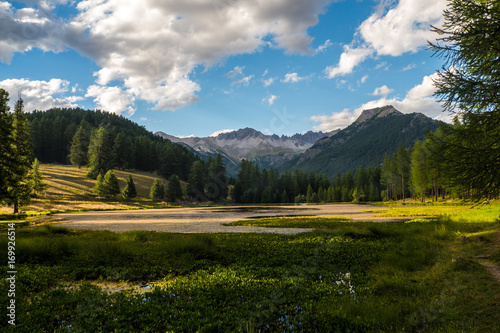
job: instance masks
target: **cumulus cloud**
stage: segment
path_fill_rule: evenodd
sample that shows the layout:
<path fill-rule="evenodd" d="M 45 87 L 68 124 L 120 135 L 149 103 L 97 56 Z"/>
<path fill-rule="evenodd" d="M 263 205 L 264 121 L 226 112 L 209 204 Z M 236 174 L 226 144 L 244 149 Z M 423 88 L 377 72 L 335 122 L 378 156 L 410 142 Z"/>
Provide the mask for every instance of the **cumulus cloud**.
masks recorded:
<path fill-rule="evenodd" d="M 128 115 L 132 115 L 136 110 L 131 106 L 134 102 L 134 98 L 129 91 L 124 91 L 118 87 L 109 87 L 105 86 L 91 85 L 87 90 L 85 97 L 94 97 L 94 101 L 97 108 L 110 112 L 120 114 L 125 111 L 127 111 Z"/>
<path fill-rule="evenodd" d="M 200 0 L 176 1 L 148 0 L 144 1 L 124 0 L 81 0 L 76 6 L 78 14 L 66 20 L 58 18 L 51 11 L 56 4 L 68 3 L 68 0 L 25 0 L 35 8 L 16 9 L 8 2 L 0 1 L 0 60 L 8 64 L 16 52 L 24 52 L 36 47 L 45 51 L 59 52 L 71 48 L 95 61 L 101 69 L 96 72 L 96 85 L 107 86 L 112 80 L 121 83 L 123 91 L 130 93 L 137 99 L 145 100 L 153 104 L 156 109 L 173 110 L 195 103 L 199 100 L 197 93 L 202 89 L 194 78 L 195 69 L 200 66 L 209 67 L 231 56 L 257 52 L 268 46 L 284 50 L 288 54 L 314 54 L 310 46 L 312 39 L 307 30 L 318 23 L 318 17 L 332 0 L 287 0 L 259 1 L 249 0 L 227 1 Z M 246 77 L 238 84 L 247 84 L 252 77 Z"/>
<path fill-rule="evenodd" d="M 272 95 L 270 95 L 262 100 L 264 102 L 268 104 L 269 106 L 273 105 L 276 100 L 277 100 L 278 96 L 274 95 L 270 94 Z"/>
<path fill-rule="evenodd" d="M 372 95 L 377 96 L 385 96 L 389 94 L 395 90 L 393 89 L 388 88 L 386 85 L 383 85 L 383 86 L 376 88 L 372 94 Z"/>
<path fill-rule="evenodd" d="M 132 92 L 137 98 L 144 99 L 156 104 L 156 108 L 174 110 L 198 101 L 196 93 L 202 88 L 191 77 L 197 65 L 210 66 L 229 56 L 255 52 L 271 43 L 274 47 L 284 49 L 286 53 L 312 53 L 309 47 L 312 39 L 306 31 L 318 22 L 318 17 L 330 0 L 298 1 L 279 0 L 266 2 L 256 2 L 252 0 L 241 0 L 234 2 L 215 2 L 211 0 L 183 1 L 169 1 L 151 0 L 147 1 L 119 0 L 97 1 L 88 0 L 78 3 L 79 14 L 71 23 L 72 31 L 84 36 L 83 42 L 77 40 L 72 46 L 95 60 L 102 68 L 97 74 L 97 83 L 104 85 L 113 80 L 123 81 L 124 87 Z M 239 78 L 234 84 L 241 85 L 248 84 L 253 76 Z"/>
<path fill-rule="evenodd" d="M 85 98 L 78 96 L 62 96 L 69 91 L 69 81 L 54 78 L 49 81 L 32 80 L 24 79 L 9 79 L 0 81 L 0 87 L 9 92 L 12 106 L 20 93 L 23 100 L 26 111 L 41 110 L 46 110 L 55 107 L 68 108 L 77 107 L 78 105 L 74 103 Z"/>
<path fill-rule="evenodd" d="M 344 51 L 341 55 L 338 65 L 334 66 L 329 66 L 325 69 L 325 73 L 327 77 L 331 79 L 337 76 L 340 76 L 352 73 L 355 67 L 360 63 L 373 54 L 373 50 L 369 48 L 364 47 L 354 48 L 345 44 Z"/>
<path fill-rule="evenodd" d="M 15 9 L 10 2 L 0 1 L 0 61 L 6 63 L 10 63 L 14 54 L 18 52 L 22 53 L 30 50 L 33 48 L 38 48 L 47 51 L 59 52 L 64 50 L 64 29 L 60 22 L 52 21 L 44 11 L 32 8 Z"/>
<path fill-rule="evenodd" d="M 417 85 L 407 92 L 406 96 L 403 99 L 383 97 L 377 100 L 370 101 L 353 110 L 345 109 L 340 112 L 327 115 L 314 116 L 309 119 L 320 124 L 313 127 L 314 130 L 329 131 L 339 128 L 346 127 L 356 120 L 361 114 L 363 110 L 371 109 L 388 105 L 392 105 L 398 110 L 404 113 L 422 113 L 429 117 L 447 122 L 451 122 L 452 117 L 448 114 L 444 113 L 442 107 L 433 95 L 436 91 L 432 80 L 437 78 L 435 73 L 424 77 L 421 84 Z"/>
<path fill-rule="evenodd" d="M 344 51 L 341 55 L 337 66 L 330 66 L 325 69 L 328 78 L 351 73 L 355 67 L 365 60 L 371 54 L 381 55 L 398 56 L 408 52 L 415 52 L 422 47 L 426 46 L 428 40 L 434 40 L 437 36 L 429 30 L 431 25 L 440 26 L 443 22 L 442 14 L 448 2 L 447 0 L 401 0 L 389 10 L 385 10 L 392 2 L 382 1 L 377 11 L 360 25 L 356 34 L 356 43 L 362 45 L 358 47 L 344 46 Z"/>
<path fill-rule="evenodd" d="M 287 83 L 296 83 L 302 81 L 306 79 L 307 78 L 298 76 L 298 73 L 287 73 L 282 81 L 282 82 Z"/>

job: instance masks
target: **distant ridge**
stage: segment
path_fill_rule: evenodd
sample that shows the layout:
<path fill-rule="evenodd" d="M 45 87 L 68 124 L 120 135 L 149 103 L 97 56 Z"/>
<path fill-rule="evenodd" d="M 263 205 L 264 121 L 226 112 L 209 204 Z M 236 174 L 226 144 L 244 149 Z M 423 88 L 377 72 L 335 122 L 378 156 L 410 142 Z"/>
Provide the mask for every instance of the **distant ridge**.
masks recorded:
<path fill-rule="evenodd" d="M 230 132 L 221 133 L 213 137 L 195 137 L 181 138 L 169 135 L 163 132 L 154 133 L 175 143 L 179 143 L 184 145 L 204 158 L 212 157 L 218 154 L 222 155 L 229 174 L 235 176 L 239 167 L 239 163 L 241 159 L 247 159 L 257 163 L 262 168 L 276 167 L 291 159 L 305 151 L 313 145 L 318 140 L 329 136 L 335 134 L 335 132 L 326 133 L 309 131 L 303 134 L 297 134 L 290 136 L 267 135 L 254 129 L 248 127 Z"/>
<path fill-rule="evenodd" d="M 443 122 L 434 120 L 420 113 L 404 114 L 389 105 L 363 111 L 356 121 L 346 128 L 329 137 L 324 138 L 318 141 L 302 154 L 287 162 L 281 166 L 281 170 L 297 168 L 307 171 L 314 171 L 318 173 L 325 173 L 330 177 L 335 177 L 337 173 L 344 173 L 350 170 L 354 172 L 360 166 L 367 167 L 376 166 L 382 164 L 385 153 L 392 155 L 401 143 L 406 149 L 412 147 L 416 141 L 424 138 L 427 132 L 436 130 Z"/>

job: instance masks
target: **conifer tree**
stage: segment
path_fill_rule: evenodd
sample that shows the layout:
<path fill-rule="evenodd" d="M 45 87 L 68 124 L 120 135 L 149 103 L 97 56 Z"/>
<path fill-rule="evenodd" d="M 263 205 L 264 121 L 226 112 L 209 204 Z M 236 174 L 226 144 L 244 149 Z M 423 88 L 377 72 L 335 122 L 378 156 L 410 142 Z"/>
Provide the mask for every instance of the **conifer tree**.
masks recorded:
<path fill-rule="evenodd" d="M 41 172 L 40 171 L 40 165 L 38 159 L 35 158 L 32 164 L 32 165 L 29 178 L 30 182 L 30 186 L 32 190 L 32 192 L 35 197 L 41 194 L 48 188 L 48 183 L 44 182 L 44 178 Z"/>
<path fill-rule="evenodd" d="M 149 197 L 151 200 L 158 201 L 163 200 L 164 196 L 164 187 L 163 182 L 156 178 L 150 190 Z"/>
<path fill-rule="evenodd" d="M 182 198 L 182 190 L 180 182 L 178 177 L 174 174 L 174 175 L 170 176 L 168 180 L 168 182 L 165 193 L 165 197 L 168 202 L 174 202 L 178 199 Z"/>
<path fill-rule="evenodd" d="M 13 116 L 13 157 L 11 169 L 13 170 L 12 175 L 8 182 L 8 191 L 6 201 L 8 205 L 12 205 L 14 210 L 14 214 L 18 213 L 20 206 L 29 204 L 31 189 L 29 179 L 29 172 L 31 168 L 31 164 L 33 153 L 33 145 L 31 139 L 31 135 L 29 123 L 24 113 L 24 107 L 23 100 L 19 99 L 16 104 Z"/>
<path fill-rule="evenodd" d="M 202 163 L 199 161 L 195 161 L 192 166 L 189 177 L 188 192 L 193 198 L 200 200 L 204 200 L 204 188 L 205 184 L 204 169 Z"/>
<path fill-rule="evenodd" d="M 95 178 L 99 174 L 104 174 L 113 167 L 113 156 L 112 151 L 113 145 L 111 137 L 109 132 L 106 128 L 101 126 L 98 130 L 94 132 L 92 136 L 90 141 L 88 153 L 90 170 L 89 169 L 88 176 L 91 178 Z"/>
<path fill-rule="evenodd" d="M 98 174 L 96 181 L 96 183 L 92 190 L 92 194 L 93 193 L 99 197 L 103 197 L 105 194 L 105 192 L 103 184 L 103 178 L 102 174 Z"/>
<path fill-rule="evenodd" d="M 71 144 L 69 157 L 72 164 L 78 166 L 78 168 L 88 163 L 88 156 L 87 156 L 89 148 L 89 138 L 88 134 L 82 126 L 80 126 L 73 137 Z"/>
<path fill-rule="evenodd" d="M 0 203 L 6 199 L 8 191 L 8 182 L 11 178 L 13 172 L 12 168 L 14 163 L 13 160 L 14 155 L 13 144 L 13 135 L 12 120 L 9 114 L 10 109 L 8 105 L 9 99 L 9 93 L 3 89 L 0 89 Z"/>
<path fill-rule="evenodd" d="M 113 171 L 114 170 L 109 170 L 105 175 L 103 179 L 104 196 L 109 197 L 114 197 L 120 193 L 119 181 Z"/>
<path fill-rule="evenodd" d="M 127 178 L 125 186 L 122 192 L 122 196 L 125 200 L 129 200 L 136 197 L 137 195 L 137 193 L 135 185 L 133 179 L 131 175 L 130 174 Z"/>

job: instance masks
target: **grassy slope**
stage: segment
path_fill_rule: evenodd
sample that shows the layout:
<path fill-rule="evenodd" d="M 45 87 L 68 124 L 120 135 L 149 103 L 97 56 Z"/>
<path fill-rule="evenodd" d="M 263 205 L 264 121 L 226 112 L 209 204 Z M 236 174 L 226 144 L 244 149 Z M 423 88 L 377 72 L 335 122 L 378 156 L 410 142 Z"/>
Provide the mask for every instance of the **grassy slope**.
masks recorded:
<path fill-rule="evenodd" d="M 105 200 L 98 198 L 91 194 L 95 181 L 86 177 L 87 169 L 74 166 L 43 164 L 40 169 L 49 187 L 45 193 L 39 198 L 34 198 L 29 206 L 21 207 L 22 211 L 29 213 L 54 210 L 70 210 L 115 209 L 122 209 L 152 207 L 160 207 L 163 205 L 151 202 L 147 197 L 155 178 L 162 178 L 153 173 L 127 170 L 128 171 L 114 170 L 115 174 L 119 180 L 120 188 L 123 189 L 125 185 L 125 181 L 128 175 L 132 175 L 137 190 L 138 196 L 129 202 L 122 200 L 118 195 L 116 199 Z M 0 213 L 4 214 L 13 212 L 11 207 L 0 207 Z M 164 180 L 165 186 L 168 182 Z"/>

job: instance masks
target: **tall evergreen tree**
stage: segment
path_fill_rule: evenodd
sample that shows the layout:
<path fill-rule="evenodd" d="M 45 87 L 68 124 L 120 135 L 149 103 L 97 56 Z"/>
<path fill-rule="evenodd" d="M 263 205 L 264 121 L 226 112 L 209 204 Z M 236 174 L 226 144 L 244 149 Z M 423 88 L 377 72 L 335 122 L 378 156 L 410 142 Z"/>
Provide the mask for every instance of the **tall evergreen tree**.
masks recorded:
<path fill-rule="evenodd" d="M 40 171 L 40 165 L 38 159 L 35 158 L 32 164 L 30 173 L 29 178 L 30 183 L 30 187 L 32 190 L 32 192 L 35 197 L 41 194 L 48 188 L 48 183 L 44 182 L 44 178 L 41 172 Z"/>
<path fill-rule="evenodd" d="M 9 99 L 9 93 L 3 89 L 0 89 L 0 202 L 6 199 L 8 191 L 8 183 L 13 174 L 13 170 L 12 170 L 14 162 L 13 160 L 14 156 L 13 143 L 13 135 L 12 120 L 9 111 L 10 109 L 8 105 Z"/>
<path fill-rule="evenodd" d="M 123 170 L 129 167 L 129 163 L 128 162 L 130 158 L 131 152 L 131 142 L 127 138 L 124 132 L 119 132 L 114 140 L 113 149 L 113 164 L 114 166 Z"/>
<path fill-rule="evenodd" d="M 133 179 L 131 175 L 130 174 L 127 178 L 125 186 L 122 192 L 122 195 L 123 199 L 128 200 L 129 200 L 136 197 L 137 195 L 137 193 L 135 185 Z"/>
<path fill-rule="evenodd" d="M 103 183 L 104 195 L 107 197 L 114 197 L 119 194 L 120 194 L 120 189 L 119 182 L 116 176 L 113 171 L 114 170 L 109 170 L 105 175 L 103 179 Z"/>
<path fill-rule="evenodd" d="M 208 182 L 211 184 L 210 189 L 214 192 L 209 194 L 214 200 L 222 199 L 226 199 L 228 192 L 228 181 L 225 167 L 220 154 L 218 154 L 217 157 L 210 162 L 208 172 Z"/>
<path fill-rule="evenodd" d="M 91 192 L 99 197 L 104 197 L 105 195 L 105 191 L 103 183 L 103 178 L 102 174 L 98 174 L 95 185 L 94 186 Z"/>
<path fill-rule="evenodd" d="M 88 154 L 89 158 L 89 163 L 90 169 L 87 175 L 91 178 L 95 178 L 99 174 L 104 174 L 113 167 L 113 142 L 111 136 L 109 132 L 106 128 L 101 126 L 98 130 L 93 133 L 90 141 Z"/>
<path fill-rule="evenodd" d="M 80 168 L 88 163 L 89 138 L 88 134 L 83 126 L 79 126 L 74 136 L 71 143 L 69 159 L 72 164 L 77 166 Z"/>
<path fill-rule="evenodd" d="M 18 213 L 20 206 L 29 204 L 30 200 L 31 189 L 29 179 L 29 172 L 31 168 L 33 153 L 33 146 L 31 138 L 31 133 L 29 123 L 24 113 L 24 107 L 23 100 L 19 99 L 16 103 L 13 118 L 13 147 L 14 151 L 12 168 L 13 172 L 8 185 L 7 204 L 12 205 L 14 210 L 14 214 Z"/>
<path fill-rule="evenodd" d="M 165 192 L 164 190 L 164 186 L 162 181 L 158 179 L 155 179 L 152 186 L 150 190 L 149 197 L 151 200 L 158 201 L 163 200 Z"/>
<path fill-rule="evenodd" d="M 500 2 L 496 0 L 471 1 L 467 0 L 451 0 L 444 14 L 445 22 L 442 28 L 432 28 L 442 38 L 438 39 L 444 43 L 430 44 L 437 55 L 443 57 L 446 61 L 435 83 L 437 90 L 436 94 L 442 101 L 446 111 L 458 112 L 461 121 L 446 129 L 448 140 L 436 140 L 440 147 L 434 156 L 441 156 L 442 163 L 446 165 L 447 173 L 455 185 L 475 184 L 476 190 L 474 195 L 477 200 L 499 195 L 500 189 L 500 28 Z"/>
<path fill-rule="evenodd" d="M 169 178 L 165 193 L 165 197 L 168 202 L 174 202 L 178 199 L 182 198 L 182 190 L 180 182 L 178 177 L 174 174 Z"/>
<path fill-rule="evenodd" d="M 195 161 L 192 166 L 189 177 L 188 194 L 192 196 L 196 200 L 204 200 L 205 198 L 204 192 L 205 182 L 204 169 L 203 164 L 199 161 Z"/>

